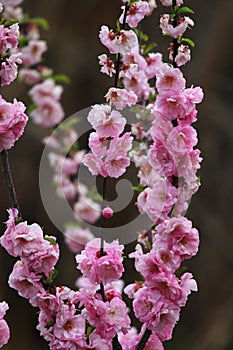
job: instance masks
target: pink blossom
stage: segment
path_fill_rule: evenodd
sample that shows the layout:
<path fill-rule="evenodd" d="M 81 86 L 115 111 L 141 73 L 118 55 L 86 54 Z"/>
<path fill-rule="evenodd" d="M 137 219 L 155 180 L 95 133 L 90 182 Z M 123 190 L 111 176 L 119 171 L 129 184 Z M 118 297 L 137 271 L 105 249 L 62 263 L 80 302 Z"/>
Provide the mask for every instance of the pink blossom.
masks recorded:
<path fill-rule="evenodd" d="M 37 107 L 30 114 L 31 117 L 35 123 L 41 126 L 46 127 L 53 127 L 61 122 L 64 117 L 64 112 L 62 107 L 60 103 L 52 98 L 50 97 L 44 97 L 43 99 Z"/>
<path fill-rule="evenodd" d="M 89 135 L 89 146 L 94 155 L 98 157 L 102 157 L 106 155 L 107 150 L 107 146 L 108 140 L 107 142 L 107 137 L 100 137 L 97 133 L 93 132 Z"/>
<path fill-rule="evenodd" d="M 156 320 L 155 322 L 151 322 L 151 325 L 147 326 L 154 332 L 155 332 L 158 337 L 161 341 L 170 340 L 172 337 L 172 333 L 175 326 L 180 316 L 180 307 L 175 304 L 171 302 L 165 302 L 161 307 L 157 315 Z"/>
<path fill-rule="evenodd" d="M 19 31 L 19 27 L 18 23 L 17 23 L 5 28 L 4 25 L 0 25 L 0 53 L 1 55 L 7 52 L 8 50 L 16 48 L 18 44 Z"/>
<path fill-rule="evenodd" d="M 35 69 L 28 69 L 24 68 L 19 71 L 19 78 L 25 82 L 26 84 L 30 85 L 34 85 L 40 82 L 40 78 L 41 80 L 39 72 Z"/>
<path fill-rule="evenodd" d="M 202 102 L 204 96 L 203 91 L 200 87 L 192 87 L 184 90 L 184 94 L 187 99 L 188 102 L 192 104 L 197 104 L 201 102 Z"/>
<path fill-rule="evenodd" d="M 124 78 L 131 79 L 138 70 L 138 64 L 134 63 L 124 63 L 122 66 L 121 70 L 119 74 L 120 79 L 121 78 Z"/>
<path fill-rule="evenodd" d="M 70 304 L 66 303 L 68 304 L 62 304 L 58 311 L 56 315 L 56 322 L 54 326 L 53 334 L 57 339 L 70 341 L 76 343 L 83 339 L 84 341 L 85 329 L 85 318 L 81 315 L 77 315 L 76 313 L 76 309 L 74 304 Z M 70 349 L 67 346 L 66 349 Z"/>
<path fill-rule="evenodd" d="M 106 100 L 110 102 L 110 105 L 114 105 L 118 110 L 122 110 L 123 109 L 127 106 L 132 106 L 136 104 L 137 100 L 137 95 L 132 91 L 128 91 L 125 89 L 120 89 L 112 87 L 113 88 L 110 88 L 105 96 Z"/>
<path fill-rule="evenodd" d="M 184 65 L 191 60 L 191 52 L 188 45 L 183 45 L 181 44 L 178 48 L 177 54 L 175 58 L 175 62 L 177 65 L 179 67 L 183 65 Z M 169 55 L 169 59 L 172 60 L 173 60 L 173 54 L 174 56 L 173 49 L 171 48 L 168 50 L 170 51 Z"/>
<path fill-rule="evenodd" d="M 153 188 L 147 188 L 138 196 L 137 203 L 140 213 L 146 213 L 152 221 L 157 222 L 165 219 L 171 210 L 177 199 L 177 189 L 171 185 L 169 181 L 163 178 L 154 181 Z"/>
<path fill-rule="evenodd" d="M 188 295 L 193 291 L 197 292 L 198 290 L 197 283 L 193 278 L 193 277 L 191 273 L 185 273 L 181 276 L 180 281 L 180 286 L 183 293 L 183 297 L 180 301 L 180 305 L 183 306 L 186 304 Z"/>
<path fill-rule="evenodd" d="M 91 124 L 96 130 L 97 134 L 101 137 L 116 137 L 120 135 L 124 129 L 126 122 L 126 118 L 122 117 L 121 113 L 115 110 L 111 111 L 111 107 L 107 105 L 94 105 L 88 115 L 88 120 Z"/>
<path fill-rule="evenodd" d="M 15 7 L 19 5 L 24 1 L 22 0 L 1 0 L 1 3 L 5 6 L 13 6 Z"/>
<path fill-rule="evenodd" d="M 30 270 L 34 271 L 38 273 L 43 273 L 47 276 L 49 272 L 51 272 L 58 260 L 59 256 L 59 248 L 56 242 L 56 238 L 51 236 L 47 236 L 40 244 L 40 245 L 30 251 L 30 253 L 22 255 L 21 258 L 24 263 L 28 268 Z"/>
<path fill-rule="evenodd" d="M 122 59 L 123 63 L 123 70 L 133 64 L 133 65 L 137 65 L 138 69 L 138 71 L 145 71 L 147 67 L 147 63 L 145 58 L 140 54 L 139 50 L 139 46 L 137 44 L 130 52 L 130 53 L 123 55 Z"/>
<path fill-rule="evenodd" d="M 64 199 L 64 198 L 68 200 L 73 200 L 77 194 L 77 189 L 75 183 L 71 181 L 68 177 L 64 176 L 61 175 L 63 174 L 55 174 L 53 177 L 53 181 L 56 186 L 56 192 L 59 197 Z"/>
<path fill-rule="evenodd" d="M 102 211 L 102 214 L 104 218 L 110 218 L 114 215 L 114 211 L 109 207 L 105 207 Z"/>
<path fill-rule="evenodd" d="M 176 167 L 172 154 L 167 146 L 160 142 L 156 142 L 150 149 L 148 153 L 149 161 L 151 165 L 156 172 L 162 176 L 164 176 L 168 177 L 174 175 L 176 175 Z"/>
<path fill-rule="evenodd" d="M 173 128 L 173 126 L 171 120 L 167 119 L 166 116 L 156 110 L 156 105 L 155 105 L 152 110 L 152 114 L 154 118 L 150 130 L 149 128 L 149 133 L 153 141 L 159 141 L 165 143 L 167 139 L 168 134 L 170 133 Z"/>
<path fill-rule="evenodd" d="M 185 98 L 184 94 L 173 90 L 164 90 L 157 96 L 156 100 L 155 109 L 166 117 L 167 119 L 172 120 L 179 118 L 187 114 L 186 98 Z"/>
<path fill-rule="evenodd" d="M 101 72 L 106 74 L 110 76 L 111 78 L 116 72 L 116 70 L 115 70 L 113 61 L 105 54 L 101 54 L 103 55 L 98 56 L 99 60 L 99 64 L 103 67 L 101 67 Z"/>
<path fill-rule="evenodd" d="M 7 323 L 4 319 L 5 314 L 8 309 L 9 309 L 8 304 L 4 301 L 2 302 L 0 302 L 0 348 L 1 348 L 6 344 L 8 343 L 10 336 L 10 331 L 9 327 Z"/>
<path fill-rule="evenodd" d="M 180 256 L 184 259 L 190 258 L 197 253 L 199 244 L 199 235 L 197 229 L 192 228 L 192 222 L 186 218 L 182 216 L 177 216 L 166 220 L 162 223 L 157 226 L 157 230 L 158 234 L 161 238 L 161 240 L 166 240 L 167 244 L 169 250 Z"/>
<path fill-rule="evenodd" d="M 108 176 L 112 178 L 117 178 L 121 176 L 125 173 L 126 169 L 130 164 L 130 158 L 126 156 L 121 155 L 117 155 L 117 153 L 109 153 L 106 158 L 103 166 L 104 170 Z"/>
<path fill-rule="evenodd" d="M 101 175 L 104 177 L 108 176 L 107 175 L 107 172 L 103 168 L 104 163 L 103 162 L 97 155 L 90 153 L 87 154 L 86 153 L 83 159 L 83 163 L 89 170 L 92 174 L 93 175 L 98 176 L 96 175 Z"/>
<path fill-rule="evenodd" d="M 29 92 L 29 94 L 32 98 L 35 103 L 39 105 L 44 102 L 43 101 L 43 100 L 48 98 L 49 97 L 54 100 L 59 101 L 61 97 L 62 91 L 63 93 L 63 88 L 62 86 L 55 83 L 54 80 L 50 79 L 46 79 L 41 83 L 34 86 Z"/>
<path fill-rule="evenodd" d="M 38 248 L 38 245 L 42 243 L 43 239 L 43 232 L 39 225 L 37 224 L 27 225 L 27 222 L 20 222 L 19 224 L 15 226 L 15 227 L 10 234 L 11 234 L 12 246 L 12 250 L 11 255 L 16 256 L 21 256 L 25 254 L 30 254 L 30 253 L 33 249 Z"/>
<path fill-rule="evenodd" d="M 120 278 L 124 269 L 122 263 L 123 260 L 122 255 L 123 246 L 119 244 L 117 240 L 110 243 L 104 243 L 104 252 L 101 256 L 100 249 L 100 238 L 96 238 L 89 242 L 88 242 L 84 250 L 78 255 L 76 255 L 76 259 L 78 266 L 77 268 L 80 269 L 84 276 L 88 278 L 92 283 L 98 283 L 102 282 L 104 284 L 110 283 Z"/>
<path fill-rule="evenodd" d="M 186 83 L 182 73 L 178 68 L 174 68 L 170 66 L 167 64 L 162 64 L 157 68 L 156 73 L 156 87 L 158 91 L 159 92 L 163 93 L 163 90 L 166 90 L 181 91 L 185 89 L 185 83 Z"/>
<path fill-rule="evenodd" d="M 1 67 L 0 75 L 1 79 L 1 86 L 9 85 L 12 82 L 16 79 L 18 72 L 18 68 L 17 64 L 23 63 L 22 62 L 22 60 L 20 58 L 21 54 L 19 53 L 11 55 L 9 58 L 6 58 L 6 61 L 2 62 Z"/>
<path fill-rule="evenodd" d="M 32 271 L 29 271 L 26 265 L 20 260 L 15 263 L 15 264 L 12 272 L 9 277 L 9 286 L 12 288 L 16 289 L 19 295 L 25 298 L 29 299 L 29 301 L 39 293 L 43 293 L 44 289 L 40 281 L 42 276 Z M 32 305 L 36 307 L 36 305 L 32 300 Z"/>
<path fill-rule="evenodd" d="M 99 218 L 101 212 L 101 208 L 99 204 L 94 202 L 94 201 L 89 198 L 82 196 L 81 196 L 78 201 L 74 204 L 74 210 L 75 216 L 78 220 L 82 220 L 86 222 L 93 223 Z"/>
<path fill-rule="evenodd" d="M 173 129 L 169 134 L 167 139 L 167 143 L 170 147 L 170 152 L 174 152 L 176 156 L 176 154 L 182 154 L 187 152 L 192 151 L 193 147 L 197 144 L 198 140 L 197 139 L 197 133 L 195 129 L 191 126 L 187 125 L 184 126 L 180 125 L 176 126 L 178 127 L 173 128 Z"/>
<path fill-rule="evenodd" d="M 135 252 L 132 253 L 128 256 L 131 258 L 135 258 L 135 266 L 137 271 L 141 273 L 141 274 L 145 279 L 146 280 L 151 280 L 156 279 L 157 275 L 165 271 L 166 271 L 166 267 L 163 261 L 161 264 L 161 260 L 157 258 L 156 254 L 155 253 L 155 249 L 151 250 L 149 253 L 145 254 L 143 253 L 142 248 L 140 244 L 137 244 Z M 124 289 L 127 290 L 127 287 Z"/>
<path fill-rule="evenodd" d="M 147 64 L 146 73 L 148 77 L 149 78 L 153 78 L 155 75 L 157 71 L 162 63 L 162 54 L 160 53 L 151 53 L 153 52 L 149 53 L 147 58 L 146 59 Z"/>
<path fill-rule="evenodd" d="M 149 94 L 154 92 L 154 89 L 149 85 L 147 76 L 145 72 L 145 71 L 140 70 L 134 74 L 131 79 L 124 78 L 123 81 L 124 86 L 128 91 L 132 91 L 138 96 L 138 100 L 144 99 L 142 98 L 148 99 L 149 95 Z"/>
<path fill-rule="evenodd" d="M 23 11 L 21 7 L 17 7 L 9 6 L 8 5 L 4 7 L 4 16 L 6 20 L 17 19 L 21 22 L 23 21 Z"/>
<path fill-rule="evenodd" d="M 160 18 L 160 25 L 163 34 L 170 35 L 174 38 L 176 39 L 180 36 L 182 36 L 188 27 L 189 26 L 194 26 L 194 23 L 192 19 L 186 16 L 179 19 L 179 21 L 180 21 L 178 25 L 174 27 L 170 18 L 169 14 L 163 14 Z"/>
<path fill-rule="evenodd" d="M 150 9 L 148 3 L 145 1 L 141 1 L 141 0 L 131 5 L 128 10 L 126 16 L 126 23 L 132 28 L 134 28 L 138 26 L 138 23 L 142 21 L 147 14 L 148 16 Z M 120 23 L 123 23 L 124 14 L 125 10 L 125 7 L 123 7 L 123 12 L 119 19 Z"/>
<path fill-rule="evenodd" d="M 108 155 L 111 154 L 115 153 L 119 155 L 123 155 L 126 156 L 128 151 L 132 148 L 132 145 L 133 137 L 132 137 L 130 132 L 125 132 L 121 137 L 117 137 L 111 140 L 108 151 L 107 152 Z"/>
<path fill-rule="evenodd" d="M 24 47 L 19 50 L 22 54 L 22 58 L 24 65 L 31 66 L 32 66 L 39 63 L 41 59 L 42 54 L 47 50 L 47 45 L 45 41 L 43 40 L 34 40 L 34 39 L 29 41 L 28 45 Z"/>
<path fill-rule="evenodd" d="M 68 158 L 60 154 L 54 153 L 55 152 L 50 152 L 48 155 L 48 157 L 50 165 L 54 170 L 56 172 L 60 174 L 61 173 L 67 176 L 76 174 L 77 172 L 78 165 L 75 159 L 70 157 Z"/>
<path fill-rule="evenodd" d="M 87 228 L 82 228 L 77 226 L 71 226 L 66 229 L 64 233 L 65 239 L 65 241 L 71 251 L 75 253 L 79 253 L 80 251 L 84 249 L 86 243 L 93 239 L 94 237 L 90 230 Z"/>
<path fill-rule="evenodd" d="M 13 232 L 14 233 L 16 225 L 15 222 L 18 218 L 18 210 L 15 208 L 11 208 L 7 210 L 7 211 L 9 215 L 9 218 L 5 223 L 7 227 L 4 233 L 0 238 L 0 243 L 9 254 L 14 256 L 14 242 L 12 236 Z"/>
<path fill-rule="evenodd" d="M 0 95 L 0 151 L 10 149 L 23 133 L 25 126 L 27 122 L 28 118 L 24 113 L 26 108 L 22 102 L 18 102 L 15 98 L 13 104 L 5 101 Z"/>
<path fill-rule="evenodd" d="M 112 350 L 112 343 L 111 345 L 108 339 L 102 339 L 99 334 L 98 334 L 94 331 L 90 334 L 89 341 L 90 339 L 89 343 L 90 349 L 101 350 Z"/>
<path fill-rule="evenodd" d="M 130 53 L 131 49 L 138 45 L 138 40 L 136 34 L 131 30 L 127 31 L 125 30 L 121 30 L 119 34 L 116 34 L 106 26 L 105 25 L 101 27 L 100 33 L 99 35 L 101 43 L 107 47 L 112 54 L 117 53 L 126 54 Z"/>

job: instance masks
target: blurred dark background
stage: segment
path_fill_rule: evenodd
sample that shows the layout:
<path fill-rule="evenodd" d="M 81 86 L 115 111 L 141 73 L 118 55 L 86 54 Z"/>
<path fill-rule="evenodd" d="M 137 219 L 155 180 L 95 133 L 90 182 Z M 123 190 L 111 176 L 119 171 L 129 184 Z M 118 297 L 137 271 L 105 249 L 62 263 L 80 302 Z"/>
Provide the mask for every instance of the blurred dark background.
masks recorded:
<path fill-rule="evenodd" d="M 166 350 L 233 350 L 233 274 L 232 270 L 233 260 L 233 217 L 232 213 L 233 181 L 233 98 L 233 68 L 232 64 L 233 42 L 231 37 L 233 4 L 231 0 L 193 1 L 187 0 L 184 5 L 192 7 L 195 11 L 194 17 L 196 25 L 188 35 L 196 42 L 196 46 L 192 51 L 192 62 L 182 69 L 187 80 L 187 85 L 201 85 L 205 91 L 205 100 L 199 107 L 198 122 L 194 125 L 198 130 L 200 140 L 199 145 L 204 159 L 200 173 L 203 185 L 193 198 L 187 215 L 200 230 L 201 244 L 199 254 L 186 264 L 197 279 L 200 292 L 192 294 L 187 305 L 182 311 L 180 320 L 175 329 L 173 340 L 165 344 Z M 98 32 L 102 24 L 113 26 L 120 12 L 121 1 L 87 0 L 89 1 L 65 0 L 24 0 L 24 10 L 32 16 L 43 16 L 50 22 L 50 30 L 41 34 L 47 40 L 49 49 L 45 56 L 45 63 L 57 73 L 64 73 L 71 77 L 72 83 L 64 88 L 63 103 L 67 116 L 95 103 L 102 102 L 107 89 L 114 82 L 99 72 L 97 56 L 105 51 L 98 39 Z M 35 221 L 41 224 L 47 234 L 58 235 L 61 244 L 62 238 L 49 220 L 41 202 L 38 181 L 38 170 L 42 149 L 41 139 L 48 132 L 30 123 L 24 136 L 9 153 L 18 195 L 24 217 L 31 223 Z M 16 291 L 7 288 L 7 280 L 15 260 L 10 257 L 1 248 L 0 261 L 0 299 L 8 301 L 11 307 L 7 314 L 7 319 L 10 323 L 12 335 L 6 350 L 48 349 L 47 345 L 35 329 L 37 322 L 36 310 L 29 306 L 27 301 L 17 296 Z M 61 250 L 61 257 L 58 267 L 59 272 L 58 283 L 74 286 L 74 281 L 77 275 L 73 256 L 63 244 Z M 161 37 L 158 25 L 158 14 L 162 12 L 160 6 L 142 26 L 144 31 L 150 34 L 151 38 L 158 43 L 158 50 L 164 53 L 164 61 L 167 57 L 168 39 Z M 14 96 L 28 103 L 24 85 L 15 84 L 1 92 L 5 98 L 10 100 Z M 5 209 L 10 207 L 2 176 L 0 173 L 0 223 L 7 219 Z"/>

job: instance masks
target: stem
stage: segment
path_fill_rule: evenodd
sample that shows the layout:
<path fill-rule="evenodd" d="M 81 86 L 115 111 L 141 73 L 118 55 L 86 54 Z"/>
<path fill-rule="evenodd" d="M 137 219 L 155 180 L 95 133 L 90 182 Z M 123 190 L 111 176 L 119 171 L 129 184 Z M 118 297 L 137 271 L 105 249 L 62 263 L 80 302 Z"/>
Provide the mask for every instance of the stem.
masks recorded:
<path fill-rule="evenodd" d="M 143 350 L 146 344 L 149 339 L 151 334 L 152 334 L 152 331 L 148 329 L 147 328 L 143 335 L 136 349 L 137 350 Z"/>
<path fill-rule="evenodd" d="M 176 68 L 177 68 L 177 65 L 175 61 L 176 56 L 177 56 L 179 44 L 178 45 L 178 40 L 174 38 L 173 39 L 173 67 Z M 178 24 L 178 17 L 176 14 L 173 21 L 173 25 L 175 28 Z M 175 10 L 176 5 L 177 7 L 176 0 L 172 0 L 172 6 L 174 13 L 175 11 Z"/>
<path fill-rule="evenodd" d="M 11 205 L 11 207 L 18 209 L 19 215 L 19 217 L 23 218 L 22 217 L 18 201 L 14 184 L 13 179 L 11 173 L 8 156 L 8 154 L 7 150 L 3 150 L 1 153 L 2 169 L 2 171 L 4 175 L 7 188 L 10 201 Z"/>

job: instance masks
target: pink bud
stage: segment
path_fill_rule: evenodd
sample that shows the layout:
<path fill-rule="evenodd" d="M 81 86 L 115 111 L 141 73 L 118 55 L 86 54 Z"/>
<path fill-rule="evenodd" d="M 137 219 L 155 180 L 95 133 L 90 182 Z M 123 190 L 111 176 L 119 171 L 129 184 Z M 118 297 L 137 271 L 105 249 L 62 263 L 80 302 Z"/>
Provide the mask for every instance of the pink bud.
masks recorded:
<path fill-rule="evenodd" d="M 111 218 L 112 217 L 114 213 L 112 209 L 109 207 L 107 207 L 102 210 L 102 214 L 104 218 Z"/>

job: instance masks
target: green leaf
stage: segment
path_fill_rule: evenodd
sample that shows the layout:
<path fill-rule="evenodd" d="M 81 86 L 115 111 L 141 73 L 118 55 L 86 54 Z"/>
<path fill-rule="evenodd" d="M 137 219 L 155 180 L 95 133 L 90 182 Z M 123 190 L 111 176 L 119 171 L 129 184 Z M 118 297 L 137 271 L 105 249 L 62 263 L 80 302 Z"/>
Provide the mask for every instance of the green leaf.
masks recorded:
<path fill-rule="evenodd" d="M 116 27 L 118 32 L 122 31 L 121 30 L 121 25 L 118 19 L 116 21 Z"/>
<path fill-rule="evenodd" d="M 57 243 L 55 239 L 51 237 L 47 236 L 45 236 L 44 239 L 45 240 L 49 242 L 54 245 L 57 245 Z"/>
<path fill-rule="evenodd" d="M 19 23 L 19 20 L 17 19 L 13 19 L 6 21 L 4 24 L 5 28 L 6 27 L 10 26 L 16 23 Z"/>
<path fill-rule="evenodd" d="M 195 45 L 194 41 L 189 38 L 182 38 L 181 41 L 182 43 L 186 43 L 192 47 L 195 47 Z"/>
<path fill-rule="evenodd" d="M 86 335 L 87 337 L 88 338 L 93 331 L 94 331 L 95 327 L 90 325 L 87 327 Z"/>
<path fill-rule="evenodd" d="M 69 121 L 64 121 L 59 127 L 60 130 L 65 131 L 71 128 L 79 122 L 80 122 L 80 118 L 78 117 L 72 117 L 74 118 L 67 120 Z"/>
<path fill-rule="evenodd" d="M 52 276 L 51 277 L 53 281 L 58 275 L 58 270 L 54 268 L 52 271 Z"/>
<path fill-rule="evenodd" d="M 176 277 L 178 277 L 182 276 L 185 271 L 187 271 L 188 268 L 186 266 L 182 266 L 176 270 L 175 273 Z"/>
<path fill-rule="evenodd" d="M 27 113 L 29 114 L 37 108 L 38 107 L 34 104 L 30 104 L 27 109 Z"/>
<path fill-rule="evenodd" d="M 47 323 L 45 327 L 47 329 L 48 329 L 54 325 L 55 325 L 56 321 L 54 316 L 54 320 Z"/>
<path fill-rule="evenodd" d="M 154 42 L 150 43 L 144 50 L 144 54 L 146 54 L 152 51 L 153 49 L 154 48 L 158 45 Z"/>
<path fill-rule="evenodd" d="M 14 220 L 15 224 L 16 225 L 20 223 L 21 221 L 22 223 L 22 218 L 20 217 Z"/>
<path fill-rule="evenodd" d="M 147 240 L 145 242 L 149 251 L 153 248 L 152 247 L 151 243 Z"/>
<path fill-rule="evenodd" d="M 39 26 L 45 30 L 48 30 L 49 29 L 49 25 L 47 20 L 44 18 L 40 17 L 36 17 L 29 20 L 30 23 L 34 23 Z"/>
<path fill-rule="evenodd" d="M 194 12 L 191 8 L 187 7 L 181 7 L 177 10 L 177 14 L 186 13 L 194 14 Z"/>
<path fill-rule="evenodd" d="M 57 74 L 52 77 L 55 82 L 64 83 L 68 84 L 71 83 L 71 80 L 67 75 L 63 74 Z"/>
<path fill-rule="evenodd" d="M 134 186 L 132 188 L 133 190 L 141 193 L 142 192 L 144 191 L 145 187 L 143 185 L 139 184 L 140 185 Z"/>
<path fill-rule="evenodd" d="M 23 46 L 27 45 L 28 41 L 28 38 L 24 36 L 22 37 L 20 37 L 18 41 L 18 45 L 19 47 L 23 47 Z"/>
<path fill-rule="evenodd" d="M 150 93 L 149 98 L 148 97 L 149 102 L 155 101 L 155 100 L 158 95 L 158 93 Z"/>

